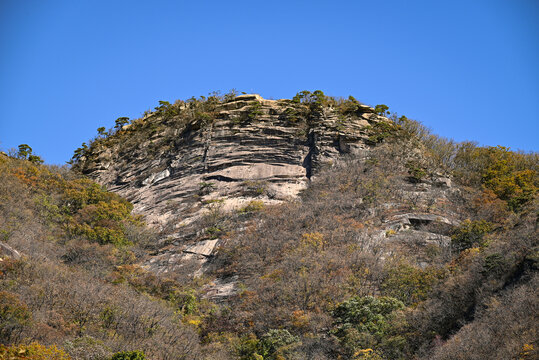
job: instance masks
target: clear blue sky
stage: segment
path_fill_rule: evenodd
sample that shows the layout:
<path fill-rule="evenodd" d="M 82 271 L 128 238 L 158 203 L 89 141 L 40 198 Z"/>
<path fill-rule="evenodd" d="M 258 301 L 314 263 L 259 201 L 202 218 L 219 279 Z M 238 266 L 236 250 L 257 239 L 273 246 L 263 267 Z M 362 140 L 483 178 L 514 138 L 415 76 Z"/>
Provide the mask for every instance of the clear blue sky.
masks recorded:
<path fill-rule="evenodd" d="M 385 103 L 394 111 L 423 122 L 438 134 L 458 140 L 475 140 L 484 145 L 503 145 L 528 151 L 539 151 L 539 0 L 363 1 L 250 1 L 22 0 L 0 0 L 0 147 L 5 150 L 26 142 L 49 163 L 64 164 L 80 144 L 95 135 L 98 126 L 111 127 L 119 116 L 136 118 L 160 100 L 172 101 L 235 88 L 241 91 L 258 93 L 267 98 L 289 98 L 299 91 L 320 89 L 333 96 L 353 96 L 367 104 Z"/>

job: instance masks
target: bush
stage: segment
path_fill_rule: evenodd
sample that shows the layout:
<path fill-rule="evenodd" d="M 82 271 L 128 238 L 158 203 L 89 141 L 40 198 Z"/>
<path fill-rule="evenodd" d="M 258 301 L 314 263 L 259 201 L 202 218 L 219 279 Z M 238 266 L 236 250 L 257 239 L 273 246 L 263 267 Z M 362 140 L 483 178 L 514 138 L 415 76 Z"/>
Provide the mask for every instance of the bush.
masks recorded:
<path fill-rule="evenodd" d="M 259 354 L 263 356 L 264 359 L 283 359 L 282 355 L 287 353 L 291 351 L 295 345 L 299 345 L 299 338 L 290 334 L 288 330 L 284 329 L 272 329 L 262 336 L 257 346 Z"/>
<path fill-rule="evenodd" d="M 382 142 L 387 139 L 394 138 L 398 136 L 400 128 L 399 126 L 391 122 L 385 121 L 380 121 L 371 126 L 366 129 L 369 130 L 370 135 L 367 141 L 372 144 L 378 144 Z"/>
<path fill-rule="evenodd" d="M 296 347 L 300 345 L 300 341 L 298 337 L 294 336 L 286 329 L 271 329 L 258 340 L 254 335 L 247 335 L 241 338 L 240 342 L 237 349 L 237 352 L 241 360 L 278 360 L 288 358 Z"/>
<path fill-rule="evenodd" d="M 248 213 L 260 211 L 264 209 L 265 205 L 263 201 L 259 200 L 252 200 L 244 207 L 239 210 L 239 213 Z"/>
<path fill-rule="evenodd" d="M 376 298 L 372 296 L 367 296 L 363 297 L 354 297 L 338 305 L 335 309 L 332 314 L 335 319 L 335 325 L 334 332 L 338 335 L 347 328 L 354 328 L 361 332 L 366 332 L 375 335 L 382 335 L 387 331 L 388 321 L 391 317 L 394 311 L 404 308 L 404 304 L 401 301 L 391 297 L 382 297 Z"/>
<path fill-rule="evenodd" d="M 336 335 L 344 349 L 347 351 L 348 355 L 352 355 L 366 349 L 375 348 L 384 345 L 390 348 L 401 346 L 401 344 L 394 344 L 397 339 L 391 335 L 392 321 L 395 316 L 396 311 L 404 308 L 404 304 L 401 301 L 391 297 L 381 297 L 377 298 L 370 296 L 363 297 L 354 297 L 338 305 L 333 312 L 333 316 L 335 320 L 334 327 L 332 333 Z"/>
<path fill-rule="evenodd" d="M 411 160 L 406 163 L 405 167 L 407 168 L 410 175 L 412 181 L 415 182 L 420 182 L 421 180 L 427 176 L 427 172 L 425 168 L 416 160 Z"/>
<path fill-rule="evenodd" d="M 20 300 L 16 294 L 11 293 L 4 291 L 0 291 L 0 341 L 5 342 L 16 339 L 26 325 L 30 324 L 31 313 L 26 305 Z"/>
<path fill-rule="evenodd" d="M 145 354 L 141 351 L 128 351 L 124 352 L 119 352 L 113 355 L 110 360 L 144 360 L 146 359 Z"/>
<path fill-rule="evenodd" d="M 12 345 L 10 346 L 0 345 L 0 358 L 4 359 L 15 360 L 19 359 L 24 360 L 70 360 L 70 357 L 61 349 L 59 349 L 54 345 L 47 347 L 35 342 L 27 345 Z"/>
<path fill-rule="evenodd" d="M 442 279 L 445 275 L 444 269 L 438 269 L 430 267 L 425 269 L 421 269 L 403 261 L 401 261 L 396 264 L 390 263 L 386 264 L 387 273 L 382 282 L 381 288 L 384 295 L 393 297 L 398 299 L 407 305 L 414 305 L 426 299 L 432 287 Z"/>
<path fill-rule="evenodd" d="M 465 220 L 454 232 L 453 236 L 451 238 L 453 248 L 460 252 L 466 249 L 472 248 L 477 246 L 482 247 L 486 245 L 484 240 L 484 236 L 492 230 L 492 224 L 483 220 L 475 221 Z"/>

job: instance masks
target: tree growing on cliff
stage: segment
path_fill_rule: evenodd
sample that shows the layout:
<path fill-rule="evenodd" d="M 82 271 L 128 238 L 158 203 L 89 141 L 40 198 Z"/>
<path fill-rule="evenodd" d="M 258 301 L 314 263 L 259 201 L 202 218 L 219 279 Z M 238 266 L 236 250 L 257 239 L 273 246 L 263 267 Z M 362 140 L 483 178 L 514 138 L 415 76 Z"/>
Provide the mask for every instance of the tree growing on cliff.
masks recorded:
<path fill-rule="evenodd" d="M 27 160 L 35 164 L 40 164 L 44 162 L 39 156 L 33 154 L 33 150 L 32 149 L 29 145 L 25 144 L 22 144 L 18 146 L 18 152 L 16 156 L 17 158 Z"/>

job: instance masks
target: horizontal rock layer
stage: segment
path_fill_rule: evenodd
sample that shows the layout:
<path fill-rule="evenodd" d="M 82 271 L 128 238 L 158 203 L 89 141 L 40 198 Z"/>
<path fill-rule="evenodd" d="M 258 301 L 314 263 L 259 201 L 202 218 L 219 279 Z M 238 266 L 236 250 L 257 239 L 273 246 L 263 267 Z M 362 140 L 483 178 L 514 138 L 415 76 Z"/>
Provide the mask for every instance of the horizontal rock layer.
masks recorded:
<path fill-rule="evenodd" d="M 124 196 L 134 204 L 136 212 L 143 214 L 150 224 L 163 228 L 167 226 L 178 228 L 188 224 L 218 204 L 228 210 L 244 207 L 252 200 L 259 200 L 265 203 L 275 203 L 297 195 L 305 187 L 307 182 L 323 164 L 329 164 L 341 155 L 351 153 L 360 155 L 368 151 L 366 126 L 384 119 L 375 115 L 372 108 L 361 104 L 358 115 L 344 120 L 329 108 L 306 119 L 299 119 L 293 124 L 285 112 L 291 102 L 286 100 L 266 100 L 257 95 L 241 95 L 232 101 L 219 105 L 214 118 L 210 124 L 203 126 L 196 124 L 163 127 L 129 151 L 124 150 L 122 142 L 95 151 L 93 160 L 84 162 L 83 171 L 110 190 Z M 166 123 L 162 116 L 156 113 L 148 116 L 144 119 L 158 125 Z M 254 102 L 258 104 L 256 117 L 248 118 Z"/>

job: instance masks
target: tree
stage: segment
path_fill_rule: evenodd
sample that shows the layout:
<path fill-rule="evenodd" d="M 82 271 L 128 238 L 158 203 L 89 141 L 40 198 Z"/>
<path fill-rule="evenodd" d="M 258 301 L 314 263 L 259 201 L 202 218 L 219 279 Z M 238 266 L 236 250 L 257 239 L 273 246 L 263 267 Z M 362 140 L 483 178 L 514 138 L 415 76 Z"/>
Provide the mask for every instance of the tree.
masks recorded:
<path fill-rule="evenodd" d="M 333 316 L 335 319 L 335 325 L 332 333 L 336 335 L 344 349 L 350 354 L 354 354 L 363 349 L 373 348 L 388 343 L 394 342 L 399 339 L 394 338 L 391 333 L 392 325 L 392 321 L 395 317 L 396 311 L 404 308 L 404 304 L 400 301 L 391 297 L 374 297 L 370 296 L 360 297 L 356 296 L 338 305 L 333 312 Z"/>
<path fill-rule="evenodd" d="M 104 127 L 99 127 L 97 130 L 99 136 L 106 137 L 107 135 L 106 128 Z"/>
<path fill-rule="evenodd" d="M 32 154 L 32 149 L 29 145 L 25 144 L 21 144 L 18 146 L 19 152 L 18 150 L 17 156 L 22 159 L 27 159 L 30 154 Z"/>
<path fill-rule="evenodd" d="M 128 124 L 130 120 L 128 117 L 119 117 L 119 118 L 115 120 L 115 128 L 119 130 L 123 128 L 122 127 Z"/>
<path fill-rule="evenodd" d="M 32 154 L 33 150 L 32 149 L 29 145 L 25 144 L 22 144 L 18 146 L 19 152 L 18 150 L 17 156 L 20 160 L 21 159 L 27 160 L 35 164 L 40 164 L 44 162 L 39 156 Z"/>
<path fill-rule="evenodd" d="M 379 115 L 384 116 L 390 115 L 389 108 L 387 105 L 383 104 L 380 104 L 375 106 L 375 113 Z"/>

